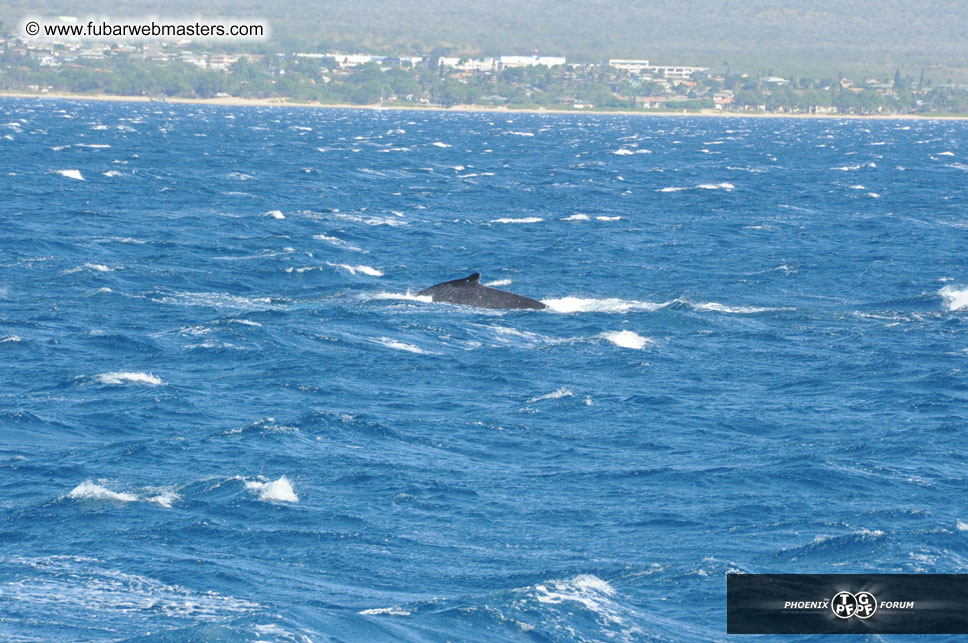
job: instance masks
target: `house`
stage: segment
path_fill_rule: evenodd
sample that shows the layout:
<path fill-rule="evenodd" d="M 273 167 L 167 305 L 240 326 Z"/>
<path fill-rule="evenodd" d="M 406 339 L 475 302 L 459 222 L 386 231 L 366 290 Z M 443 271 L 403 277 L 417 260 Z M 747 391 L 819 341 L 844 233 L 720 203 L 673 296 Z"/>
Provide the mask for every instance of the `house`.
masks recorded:
<path fill-rule="evenodd" d="M 725 90 L 723 91 L 715 92 L 713 95 L 714 104 L 715 108 L 721 110 L 733 104 L 734 102 L 734 95 L 732 91 Z"/>
<path fill-rule="evenodd" d="M 654 72 L 666 79 L 673 79 L 686 80 L 691 78 L 694 73 L 705 71 L 709 68 L 703 67 L 679 66 L 656 66 L 650 67 Z"/>
<path fill-rule="evenodd" d="M 650 69 L 650 64 L 648 60 L 640 59 L 608 59 L 608 66 L 617 69 L 627 71 L 634 74 L 640 74 Z"/>
<path fill-rule="evenodd" d="M 187 51 L 181 53 L 178 57 L 181 62 L 188 64 L 192 64 L 201 68 L 206 68 L 207 62 L 203 55 L 198 55 L 192 52 Z"/>
<path fill-rule="evenodd" d="M 655 109 L 664 108 L 669 100 L 669 98 L 665 96 L 635 96 L 635 106 L 647 109 Z"/>
<path fill-rule="evenodd" d="M 239 56 L 228 55 L 224 54 L 212 54 L 208 60 L 208 68 L 215 70 L 226 70 L 233 64 L 238 61 Z"/>

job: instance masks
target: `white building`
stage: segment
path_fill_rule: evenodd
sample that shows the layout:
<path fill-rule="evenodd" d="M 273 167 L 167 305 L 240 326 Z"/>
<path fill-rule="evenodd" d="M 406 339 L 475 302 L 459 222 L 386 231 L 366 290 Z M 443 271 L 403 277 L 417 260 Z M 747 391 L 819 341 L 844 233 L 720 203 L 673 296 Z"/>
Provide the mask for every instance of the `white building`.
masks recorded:
<path fill-rule="evenodd" d="M 637 74 L 641 74 L 645 70 L 650 69 L 650 64 L 648 60 L 640 59 L 609 59 L 607 64 L 611 67 Z"/>
<path fill-rule="evenodd" d="M 323 55 L 323 59 L 334 60 L 340 68 L 361 66 L 374 61 L 374 56 L 370 55 L 354 54 L 346 54 L 333 53 Z"/>
<path fill-rule="evenodd" d="M 690 79 L 694 73 L 705 71 L 709 68 L 703 67 L 679 66 L 674 66 L 652 65 L 649 70 L 667 79 L 686 80 Z"/>
<path fill-rule="evenodd" d="M 544 65 L 550 67 L 566 65 L 566 57 L 536 56 L 531 56 L 500 56 L 497 61 L 499 68 L 504 69 L 508 68 L 525 67 Z"/>
<path fill-rule="evenodd" d="M 239 56 L 224 54 L 214 54 L 208 57 L 208 68 L 215 70 L 225 70 L 235 63 L 239 60 Z"/>
<path fill-rule="evenodd" d="M 443 57 L 438 59 L 438 65 L 464 71 L 494 71 L 497 67 L 497 63 L 494 58 L 472 59 L 463 59 L 455 57 Z"/>

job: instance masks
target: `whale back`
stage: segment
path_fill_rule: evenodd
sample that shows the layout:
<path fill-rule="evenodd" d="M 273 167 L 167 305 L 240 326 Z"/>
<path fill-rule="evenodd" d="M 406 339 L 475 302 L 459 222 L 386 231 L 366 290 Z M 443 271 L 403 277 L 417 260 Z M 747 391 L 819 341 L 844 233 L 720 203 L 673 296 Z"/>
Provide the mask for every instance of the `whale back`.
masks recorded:
<path fill-rule="evenodd" d="M 441 283 L 418 291 L 416 295 L 431 296 L 433 302 L 445 302 L 494 309 L 546 309 L 546 305 L 538 301 L 512 293 L 489 287 L 480 284 L 480 273 L 474 273 L 466 277 Z"/>

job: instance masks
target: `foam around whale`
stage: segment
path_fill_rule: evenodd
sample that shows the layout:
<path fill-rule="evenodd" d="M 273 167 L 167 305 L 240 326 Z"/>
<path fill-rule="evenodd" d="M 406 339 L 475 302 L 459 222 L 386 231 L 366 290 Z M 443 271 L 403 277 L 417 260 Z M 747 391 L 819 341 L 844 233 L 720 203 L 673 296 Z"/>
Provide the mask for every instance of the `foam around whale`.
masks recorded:
<path fill-rule="evenodd" d="M 445 302 L 491 309 L 544 309 L 548 307 L 541 302 L 519 295 L 482 285 L 480 281 L 480 273 L 474 273 L 465 278 L 444 282 L 416 292 L 417 296 L 430 296 L 434 302 Z"/>

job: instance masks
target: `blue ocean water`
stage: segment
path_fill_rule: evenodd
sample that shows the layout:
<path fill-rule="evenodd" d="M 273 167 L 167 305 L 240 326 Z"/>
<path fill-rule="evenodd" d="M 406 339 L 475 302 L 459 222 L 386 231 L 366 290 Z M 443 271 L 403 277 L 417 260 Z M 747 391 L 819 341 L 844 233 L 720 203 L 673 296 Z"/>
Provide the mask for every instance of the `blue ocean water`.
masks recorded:
<path fill-rule="evenodd" d="M 968 356 L 968 124 L 950 121 L 741 119 L 340 110 L 0 100 L 0 639 L 14 641 L 554 641 L 725 640 L 725 573 L 968 572 L 965 432 Z M 487 283 L 549 303 L 547 311 L 489 311 L 424 301 L 414 291 L 477 271 Z"/>

